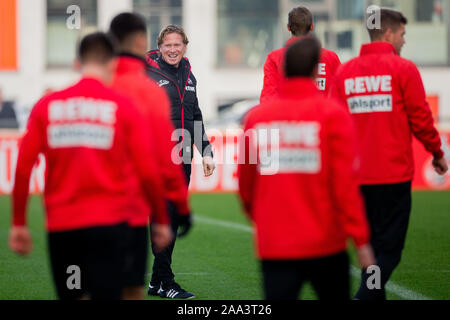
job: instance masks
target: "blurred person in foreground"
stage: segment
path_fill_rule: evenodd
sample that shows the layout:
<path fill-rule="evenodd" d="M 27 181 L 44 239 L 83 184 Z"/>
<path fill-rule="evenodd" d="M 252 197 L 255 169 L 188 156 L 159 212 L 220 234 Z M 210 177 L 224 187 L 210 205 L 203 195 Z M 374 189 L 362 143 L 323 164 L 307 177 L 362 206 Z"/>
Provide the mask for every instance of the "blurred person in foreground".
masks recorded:
<path fill-rule="evenodd" d="M 314 23 L 312 13 L 306 7 L 300 6 L 291 10 L 288 16 L 288 22 L 287 29 L 291 32 L 292 36 L 287 42 L 285 47 L 272 51 L 267 57 L 264 67 L 264 78 L 263 87 L 260 98 L 261 103 L 269 101 L 277 97 L 280 91 L 281 82 L 284 76 L 283 65 L 283 58 L 287 47 L 300 39 L 311 36 L 314 30 Z M 321 51 L 316 78 L 317 86 L 326 96 L 332 83 L 334 74 L 341 63 L 337 54 L 322 47 Z"/>
<path fill-rule="evenodd" d="M 199 107 L 197 95 L 197 81 L 192 72 L 189 60 L 184 56 L 187 49 L 188 39 L 182 27 L 170 25 L 162 30 L 158 38 L 158 49 L 147 52 L 146 59 L 148 63 L 148 74 L 156 83 L 166 91 L 170 101 L 170 117 L 176 129 L 175 134 L 179 144 L 171 151 L 172 160 L 183 164 L 183 167 L 187 185 L 189 185 L 191 173 L 191 165 L 194 151 L 193 147 L 194 142 L 202 158 L 203 170 L 206 177 L 212 175 L 215 168 L 211 146 L 204 128 L 202 113 Z M 160 288 L 160 296 L 167 298 L 182 298 L 186 299 L 193 298 L 194 294 L 183 289 L 174 280 L 174 275 L 171 268 L 173 250 L 175 241 L 166 250 L 160 253 L 155 253 L 155 258 L 153 266 L 153 271 L 148 293 L 152 295 L 157 295 Z M 172 216 L 178 216 L 176 207 L 168 206 Z M 178 227 L 175 223 L 172 227 L 175 233 Z"/>
<path fill-rule="evenodd" d="M 304 38 L 289 46 L 285 56 L 285 79 L 281 84 L 279 97 L 256 107 L 248 113 L 245 123 L 244 135 L 241 141 L 238 170 L 239 192 L 245 210 L 255 226 L 257 255 L 261 261 L 265 299 L 297 299 L 305 281 L 310 281 L 320 300 L 350 299 L 349 259 L 346 251 L 348 238 L 352 239 L 356 247 L 360 264 L 366 268 L 375 262 L 369 242 L 369 229 L 357 183 L 357 166 L 355 132 L 349 115 L 341 106 L 321 94 L 315 83 L 320 54 L 320 44 L 315 38 Z"/>
<path fill-rule="evenodd" d="M 380 288 L 369 289 L 367 281 L 373 272 L 362 269 L 361 284 L 355 298 L 361 300 L 386 300 L 385 286 L 396 266 L 400 263 L 402 251 L 404 247 L 411 210 L 411 184 L 414 174 L 414 166 L 411 141 L 413 134 L 433 156 L 433 166 L 438 174 L 444 175 L 449 168 L 441 147 L 441 139 L 435 127 L 420 74 L 414 63 L 400 57 L 400 53 L 405 41 L 405 27 L 407 23 L 406 17 L 400 12 L 388 9 L 380 9 L 380 29 L 368 29 L 372 43 L 362 45 L 360 55 L 341 66 L 336 75 L 336 80 L 331 90 L 331 96 L 340 100 L 350 113 L 357 130 L 355 136 L 358 140 L 361 159 L 361 167 L 360 182 L 371 230 L 371 239 L 380 273 Z"/>
<path fill-rule="evenodd" d="M 143 187 L 146 201 L 151 205 L 154 213 L 154 241 L 161 251 L 172 239 L 167 211 L 163 196 L 163 187 L 158 174 L 158 168 L 149 149 L 141 147 L 150 145 L 149 131 L 138 112 L 128 99 L 124 98 L 105 86 L 111 79 L 116 65 L 114 45 L 104 33 L 95 33 L 85 36 L 79 45 L 77 67 L 81 70 L 82 78 L 78 83 L 66 89 L 45 96 L 34 106 L 29 119 L 27 129 L 20 146 L 12 198 L 13 222 L 10 232 L 9 243 L 11 250 L 21 255 L 30 253 L 32 246 L 31 236 L 26 225 L 26 209 L 28 197 L 30 175 L 39 153 L 45 154 L 47 170 L 44 195 L 49 253 L 52 273 L 58 297 L 62 299 L 120 299 L 122 295 L 122 278 L 126 259 L 124 251 L 129 232 L 127 224 L 135 215 L 129 208 L 128 176 L 133 175 Z M 74 266 L 79 269 L 79 284 L 74 288 L 68 287 L 70 271 Z"/>
<path fill-rule="evenodd" d="M 165 189 L 165 195 L 169 201 L 169 207 L 176 207 L 178 215 L 173 215 L 171 224 L 178 226 L 173 230 L 174 234 L 180 226 L 179 236 L 183 236 L 188 232 L 191 226 L 191 217 L 187 199 L 188 195 L 187 186 L 181 165 L 176 165 L 171 159 L 171 153 L 176 144 L 171 141 L 171 135 L 174 129 L 169 117 L 169 101 L 165 91 L 147 76 L 146 69 L 145 55 L 148 49 L 148 37 L 145 19 L 136 13 L 121 13 L 114 18 L 110 25 L 110 34 L 117 39 L 119 47 L 118 63 L 112 84 L 113 89 L 130 98 L 139 110 L 152 133 L 152 145 L 148 147 L 157 161 L 159 171 L 162 175 Z M 126 288 L 124 298 L 129 299 L 138 299 L 143 297 L 143 287 L 147 270 L 148 242 L 148 224 L 149 208 L 137 179 L 133 183 L 132 198 L 130 204 L 139 215 L 132 223 L 132 237 L 129 247 L 129 263 L 125 278 Z M 184 295 L 180 289 L 173 297 L 178 298 Z M 164 294 L 158 286 L 159 294 Z"/>

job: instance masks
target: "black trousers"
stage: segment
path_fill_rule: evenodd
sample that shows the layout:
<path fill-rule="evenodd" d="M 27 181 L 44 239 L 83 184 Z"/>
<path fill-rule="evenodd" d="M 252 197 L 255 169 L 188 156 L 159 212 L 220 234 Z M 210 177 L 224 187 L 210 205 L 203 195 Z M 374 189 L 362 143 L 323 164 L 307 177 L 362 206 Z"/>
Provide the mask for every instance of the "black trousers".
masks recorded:
<path fill-rule="evenodd" d="M 386 300 L 385 286 L 393 272 L 400 262 L 408 227 L 411 209 L 411 182 L 383 185 L 368 185 L 360 186 L 364 199 L 371 232 L 371 244 L 374 250 L 377 264 L 380 269 L 380 289 L 375 288 L 370 289 L 366 282 L 370 279 L 371 284 L 374 273 L 367 273 L 366 270 L 362 270 L 361 284 L 355 298 L 361 300 Z"/>
<path fill-rule="evenodd" d="M 52 274 L 58 297 L 62 300 L 75 300 L 87 295 L 94 300 L 118 300 L 122 298 L 123 279 L 125 263 L 126 243 L 122 239 L 126 239 L 129 232 L 127 224 L 123 223 L 119 225 L 94 227 L 58 232 L 48 232 L 48 243 Z"/>
<path fill-rule="evenodd" d="M 177 220 L 178 212 L 175 205 L 172 202 L 168 201 L 168 208 L 171 220 L 171 225 L 172 231 L 174 235 L 174 239 L 170 245 L 164 250 L 160 252 L 156 252 L 154 244 L 152 242 L 152 250 L 154 257 L 154 261 L 153 265 L 151 281 L 152 285 L 159 285 L 161 282 L 164 288 L 174 282 L 174 275 L 171 268 L 172 260 L 172 256 L 175 244 L 177 231 L 179 226 L 176 222 Z M 186 181 L 189 186 L 191 171 L 191 164 L 184 164 L 183 167 L 186 178 Z"/>
<path fill-rule="evenodd" d="M 338 254 L 314 259 L 290 260 L 262 260 L 263 285 L 266 300 L 296 300 L 298 297 L 303 285 L 306 281 L 310 281 L 320 300 L 350 300 L 349 258 L 346 252 L 342 252 Z"/>
<path fill-rule="evenodd" d="M 124 281 L 124 287 L 136 287 L 143 286 L 146 280 L 147 266 L 147 261 L 149 250 L 149 233 L 147 226 L 141 227 L 133 227 L 129 228 L 128 239 L 128 244 L 126 250 L 125 260 Z"/>

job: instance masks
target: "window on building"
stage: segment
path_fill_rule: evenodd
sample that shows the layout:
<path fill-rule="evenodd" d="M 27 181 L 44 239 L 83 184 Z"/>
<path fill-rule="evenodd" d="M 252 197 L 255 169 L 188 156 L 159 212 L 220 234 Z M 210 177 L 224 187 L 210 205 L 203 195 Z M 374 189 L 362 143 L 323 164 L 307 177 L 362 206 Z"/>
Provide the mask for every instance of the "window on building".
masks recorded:
<path fill-rule="evenodd" d="M 403 12 L 408 19 L 406 42 L 401 55 L 422 66 L 433 65 L 449 65 L 449 50 L 448 17 L 450 1 L 444 0 L 337 0 L 336 14 L 335 16 L 330 12 L 331 21 L 319 21 L 316 25 L 316 31 L 318 36 L 327 48 L 337 51 L 344 62 L 359 54 L 361 44 L 369 41 L 369 37 L 365 27 L 364 15 L 367 7 L 372 4 L 395 9 Z M 329 10 L 334 10 L 330 5 Z"/>
<path fill-rule="evenodd" d="M 147 21 L 150 47 L 154 49 L 157 47 L 157 39 L 161 30 L 166 26 L 170 24 L 173 24 L 182 26 L 183 22 L 182 13 L 182 0 L 133 0 L 134 11 L 144 15 Z"/>
<path fill-rule="evenodd" d="M 278 37 L 280 28 L 279 21 L 279 5 L 278 1 L 268 0 L 218 0 L 218 58 L 217 65 L 220 67 L 242 67 L 257 68 L 262 66 L 268 53 L 272 50 L 281 45 L 281 37 Z"/>
<path fill-rule="evenodd" d="M 97 0 L 47 0 L 47 49 L 46 53 L 47 61 L 47 66 L 51 68 L 56 67 L 68 67 L 72 65 L 76 55 L 76 48 L 78 40 L 84 35 L 97 29 Z M 68 28 L 67 23 L 68 18 L 71 17 L 72 13 L 67 13 L 67 8 L 72 5 L 77 5 L 80 9 L 80 29 L 72 29 Z"/>
<path fill-rule="evenodd" d="M 362 20 L 364 16 L 364 9 L 365 1 L 355 0 L 338 0 L 337 3 L 337 18 L 340 19 L 355 19 Z"/>

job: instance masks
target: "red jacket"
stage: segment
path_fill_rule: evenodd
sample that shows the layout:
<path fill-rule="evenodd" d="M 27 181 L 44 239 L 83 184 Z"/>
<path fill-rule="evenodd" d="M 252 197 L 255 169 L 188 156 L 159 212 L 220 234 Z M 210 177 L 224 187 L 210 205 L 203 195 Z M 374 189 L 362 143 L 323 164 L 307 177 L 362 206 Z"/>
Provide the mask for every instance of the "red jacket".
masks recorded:
<path fill-rule="evenodd" d="M 157 167 L 148 148 L 142 148 L 151 144 L 147 129 L 131 102 L 107 88 L 98 80 L 91 78 L 83 78 L 79 83 L 64 90 L 45 96 L 34 106 L 29 119 L 27 129 L 20 146 L 13 193 L 13 225 L 25 225 L 25 215 L 31 170 L 41 152 L 45 155 L 47 168 L 44 196 L 47 216 L 46 223 L 48 231 L 63 231 L 96 226 L 105 226 L 129 221 L 129 186 L 127 177 L 132 174 L 137 175 L 145 190 L 147 200 L 152 204 L 157 222 L 167 224 L 169 220 L 164 202 L 162 185 L 157 174 Z"/>
<path fill-rule="evenodd" d="M 121 55 L 118 60 L 118 64 L 115 75 L 113 79 L 112 87 L 120 93 L 129 97 L 142 115 L 144 120 L 148 122 L 148 127 L 151 128 L 153 149 L 152 154 L 157 160 L 159 172 L 162 174 L 165 192 L 165 196 L 170 200 L 174 201 L 180 214 L 186 214 L 190 212 L 187 201 L 188 193 L 184 175 L 181 166 L 174 163 L 171 158 L 172 152 L 175 147 L 175 143 L 171 141 L 171 135 L 174 129 L 169 117 L 169 102 L 165 91 L 153 82 L 146 74 L 145 61 L 137 57 L 126 55 Z M 137 180 L 134 176 L 130 176 L 131 182 L 134 187 L 130 190 L 132 195 L 131 202 L 134 219 L 129 223 L 133 226 L 142 226 L 148 224 L 149 212 L 149 208 L 139 184 Z"/>
<path fill-rule="evenodd" d="M 261 104 L 275 98 L 279 93 L 280 83 L 284 77 L 283 64 L 284 55 L 288 47 L 295 42 L 301 39 L 303 37 L 293 37 L 287 41 L 285 47 L 272 51 L 267 57 L 264 67 L 264 81 L 260 99 Z M 341 63 L 337 55 L 333 52 L 326 49 L 322 49 L 321 57 L 318 71 L 318 75 L 316 79 L 318 88 L 326 94 L 328 94 L 329 89 L 333 80 L 333 77 L 337 69 Z"/>
<path fill-rule="evenodd" d="M 331 90 L 331 95 L 347 105 L 356 124 L 361 156 L 361 184 L 388 184 L 405 182 L 413 179 L 414 168 L 411 139 L 413 135 L 422 143 L 428 151 L 438 158 L 442 157 L 440 136 L 434 126 L 431 112 L 427 102 L 424 88 L 420 74 L 414 63 L 402 58 L 396 54 L 395 48 L 387 42 L 376 42 L 362 46 L 360 56 L 351 60 L 338 69 L 335 85 Z"/>
<path fill-rule="evenodd" d="M 260 147 L 256 151 L 253 143 L 245 144 L 241 143 L 238 169 L 239 183 L 239 192 L 245 208 L 256 228 L 256 239 L 258 255 L 262 259 L 303 259 L 321 257 L 345 251 L 348 237 L 352 238 L 358 247 L 369 242 L 369 231 L 356 178 L 355 155 L 355 135 L 350 116 L 341 106 L 323 96 L 317 89 L 313 81 L 305 78 L 289 79 L 280 88 L 280 97 L 251 110 L 245 121 L 245 134 L 250 135 L 249 129 L 259 130 L 260 134 L 266 132 L 266 128 L 279 129 L 279 152 L 272 158 L 274 171 L 263 171 L 267 169 L 262 163 L 269 164 L 266 150 L 260 148 L 268 144 L 262 140 Z M 258 154 L 256 165 L 251 163 L 254 153 Z M 283 112 L 278 112 L 283 106 Z"/>

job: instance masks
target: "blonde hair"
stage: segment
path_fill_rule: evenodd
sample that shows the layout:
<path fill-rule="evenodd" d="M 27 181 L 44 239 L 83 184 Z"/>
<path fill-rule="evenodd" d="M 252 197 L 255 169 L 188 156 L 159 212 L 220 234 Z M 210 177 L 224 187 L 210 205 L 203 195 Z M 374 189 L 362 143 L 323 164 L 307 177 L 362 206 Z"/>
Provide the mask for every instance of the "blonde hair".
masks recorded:
<path fill-rule="evenodd" d="M 189 42 L 188 38 L 184 30 L 181 26 L 173 25 L 169 25 L 162 29 L 158 37 L 158 46 L 159 48 L 164 41 L 165 36 L 172 33 L 176 33 L 180 35 L 182 37 L 183 41 L 183 42 L 186 46 Z"/>

